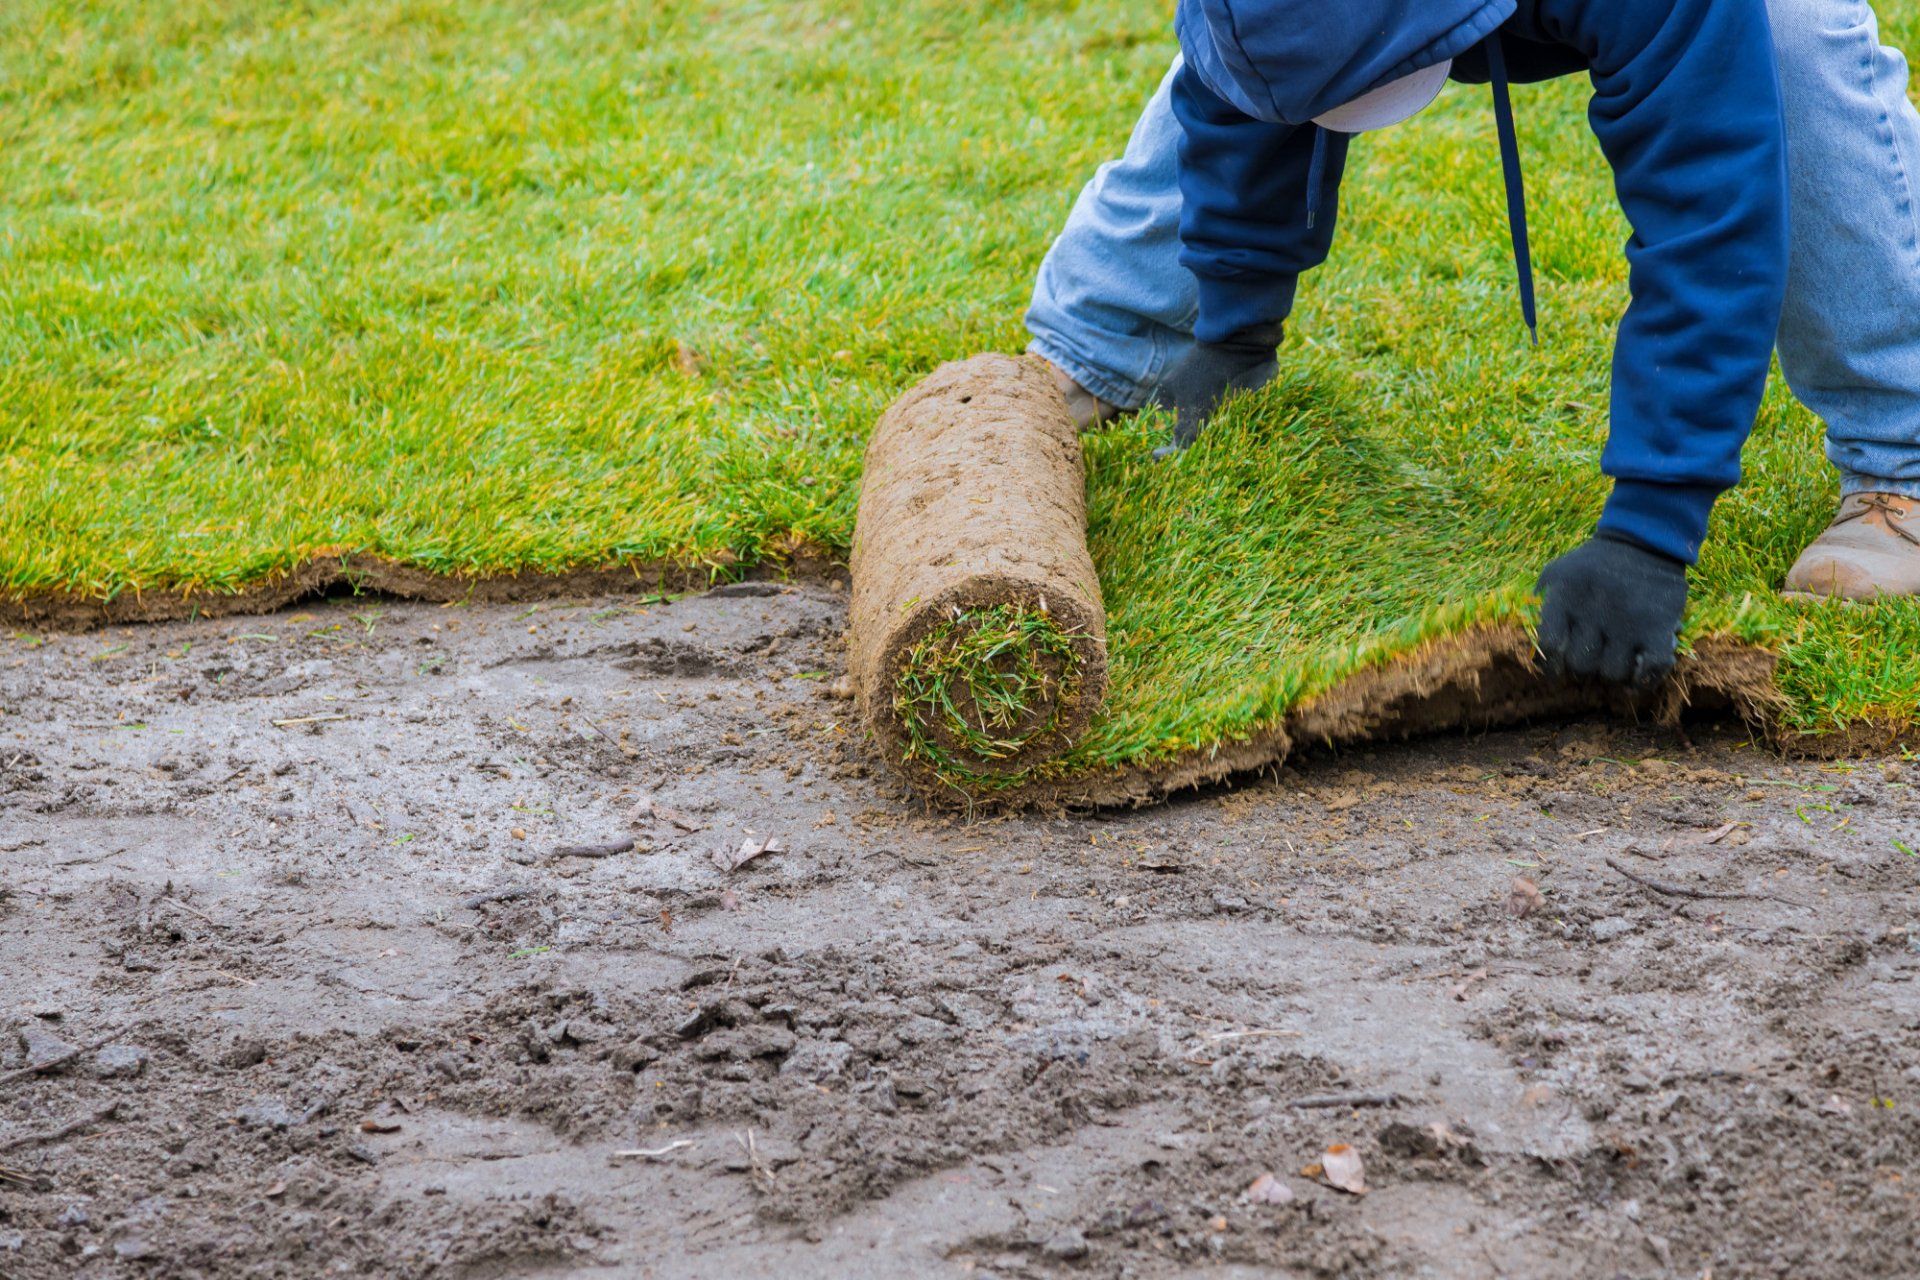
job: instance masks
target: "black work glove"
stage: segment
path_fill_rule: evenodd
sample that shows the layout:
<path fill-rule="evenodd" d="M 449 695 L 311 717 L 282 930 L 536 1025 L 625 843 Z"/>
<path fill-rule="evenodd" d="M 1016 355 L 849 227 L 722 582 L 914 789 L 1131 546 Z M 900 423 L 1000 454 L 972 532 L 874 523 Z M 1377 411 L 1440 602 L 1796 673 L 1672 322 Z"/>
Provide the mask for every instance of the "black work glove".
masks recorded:
<path fill-rule="evenodd" d="M 1685 564 L 1602 531 L 1578 547 L 1546 565 L 1535 588 L 1543 598 L 1538 644 L 1545 670 L 1554 677 L 1593 678 L 1645 690 L 1666 678 L 1674 668 L 1677 637 L 1688 595 Z"/>
<path fill-rule="evenodd" d="M 1277 375 L 1277 350 L 1284 332 L 1280 323 L 1249 326 L 1218 343 L 1199 343 L 1166 375 L 1156 396 L 1158 402 L 1175 410 L 1176 422 L 1172 444 L 1155 449 L 1154 457 L 1163 458 L 1190 447 L 1222 401 L 1235 392 L 1259 389 Z"/>

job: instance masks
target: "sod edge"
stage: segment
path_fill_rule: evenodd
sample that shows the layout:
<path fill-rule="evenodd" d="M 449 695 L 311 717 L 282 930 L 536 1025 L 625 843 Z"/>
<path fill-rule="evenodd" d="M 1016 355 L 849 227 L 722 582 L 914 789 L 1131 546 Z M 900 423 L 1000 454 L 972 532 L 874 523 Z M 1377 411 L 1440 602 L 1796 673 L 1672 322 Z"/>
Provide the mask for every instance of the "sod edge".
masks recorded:
<path fill-rule="evenodd" d="M 1592 685 L 1552 685 L 1533 671 L 1531 639 L 1517 622 L 1475 625 L 1393 654 L 1287 710 L 1279 721 L 1213 744 L 1159 757 L 1075 771 L 1055 761 L 1018 773 L 928 780 L 931 770 L 904 770 L 919 796 L 937 809 L 977 811 L 1125 807 L 1155 803 L 1175 793 L 1274 768 L 1303 748 L 1328 747 L 1603 712 L 1676 725 L 1684 714 L 1733 715 L 1785 754 L 1825 759 L 1885 752 L 1912 737 L 1912 725 L 1899 719 L 1864 719 L 1812 730 L 1786 724 L 1787 701 L 1774 680 L 1779 655 L 1764 646 L 1726 636 L 1700 636 L 1679 663 L 1673 678 L 1650 702 Z M 443 574 L 365 553 L 337 552 L 236 590 L 124 591 L 110 598 L 41 591 L 0 599 L 0 623 L 42 631 L 81 632 L 114 625 L 264 614 L 341 589 L 439 603 L 517 603 L 599 594 L 700 591 L 736 582 L 847 581 L 843 563 L 818 552 L 760 564 L 636 562 L 556 572 L 522 571 L 493 574 Z"/>
<path fill-rule="evenodd" d="M 846 581 L 844 561 L 823 548 L 806 545 L 789 554 L 745 564 L 724 556 L 693 560 L 630 561 L 557 571 L 523 569 L 491 573 L 440 573 L 380 555 L 356 552 L 330 552 L 231 590 L 212 587 L 131 589 L 100 595 L 51 590 L 32 590 L 0 596 L 0 626 L 51 632 L 83 632 L 116 625 L 258 615 L 340 591 L 438 603 L 518 603 L 588 595 L 616 595 L 701 591 L 739 581 Z"/>

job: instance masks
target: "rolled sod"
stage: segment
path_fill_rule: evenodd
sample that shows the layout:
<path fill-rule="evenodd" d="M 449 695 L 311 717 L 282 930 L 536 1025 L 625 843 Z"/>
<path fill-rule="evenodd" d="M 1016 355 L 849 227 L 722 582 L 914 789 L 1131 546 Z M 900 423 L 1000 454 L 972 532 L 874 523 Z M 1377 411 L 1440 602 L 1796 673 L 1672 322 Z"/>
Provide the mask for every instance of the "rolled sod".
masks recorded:
<path fill-rule="evenodd" d="M 1105 612 L 1086 537 L 1085 467 L 1079 440 L 1061 395 L 1043 364 L 1032 358 L 986 355 L 943 365 L 890 406 L 868 443 L 853 542 L 850 673 L 863 716 L 887 754 L 918 784 L 931 790 L 968 792 L 984 782 L 1026 774 L 1070 748 L 1087 727 L 1107 691 Z"/>

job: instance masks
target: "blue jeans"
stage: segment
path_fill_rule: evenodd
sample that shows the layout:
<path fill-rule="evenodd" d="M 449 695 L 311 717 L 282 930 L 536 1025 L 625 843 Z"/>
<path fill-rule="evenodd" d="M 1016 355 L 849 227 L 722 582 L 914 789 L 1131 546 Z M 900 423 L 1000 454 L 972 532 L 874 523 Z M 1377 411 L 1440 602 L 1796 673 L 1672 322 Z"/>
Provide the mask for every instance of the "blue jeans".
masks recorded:
<path fill-rule="evenodd" d="M 1799 399 L 1828 424 L 1828 457 L 1841 472 L 1843 491 L 1882 490 L 1920 499 L 1920 117 L 1906 96 L 1907 66 L 1900 53 L 1879 43 L 1876 19 L 1866 0 L 1769 0 L 1785 105 L 1792 231 L 1788 292 L 1776 346 L 1786 380 Z M 1177 124 L 1169 102 L 1170 71 L 1140 118 L 1122 158 L 1102 166 L 1083 191 L 1040 269 L 1027 321 L 1035 350 L 1096 396 L 1125 410 L 1151 400 L 1166 372 L 1191 347 L 1196 308 L 1195 280 L 1178 262 Z"/>

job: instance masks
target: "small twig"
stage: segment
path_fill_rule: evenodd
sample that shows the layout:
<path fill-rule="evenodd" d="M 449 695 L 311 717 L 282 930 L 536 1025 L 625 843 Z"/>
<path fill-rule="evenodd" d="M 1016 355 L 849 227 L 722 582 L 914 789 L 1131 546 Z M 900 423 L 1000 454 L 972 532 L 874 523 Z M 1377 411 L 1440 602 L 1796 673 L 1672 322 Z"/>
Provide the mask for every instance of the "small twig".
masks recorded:
<path fill-rule="evenodd" d="M 1201 1038 L 1209 1042 L 1232 1039 L 1266 1037 L 1299 1037 L 1305 1033 L 1297 1030 L 1267 1029 L 1252 1029 L 1220 1032 L 1207 1034 Z"/>
<path fill-rule="evenodd" d="M 96 1123 L 112 1118 L 121 1104 L 115 1101 L 91 1113 L 75 1118 L 59 1128 L 41 1133 L 25 1135 L 0 1143 L 0 1153 L 8 1152 L 24 1147 L 60 1141 Z"/>
<path fill-rule="evenodd" d="M 678 1150 L 695 1145 L 692 1139 L 680 1139 L 658 1148 L 617 1150 L 611 1154 L 613 1159 L 639 1159 L 656 1160 Z"/>
<path fill-rule="evenodd" d="M 349 719 L 345 714 L 324 714 L 305 717 L 278 719 L 270 721 L 273 725 L 281 727 Z"/>
<path fill-rule="evenodd" d="M 1355 1092 L 1314 1095 L 1309 1095 L 1291 1100 L 1286 1104 L 1293 1109 L 1315 1109 L 1377 1107 L 1399 1106 L 1408 1100 L 1396 1092 Z"/>
<path fill-rule="evenodd" d="M 769 1190 L 775 1185 L 776 1179 L 772 1170 L 764 1161 L 758 1150 L 753 1130 L 749 1127 L 743 1139 L 736 1133 L 736 1141 L 743 1147 L 747 1154 L 751 1171 L 755 1179 L 764 1179 Z"/>
<path fill-rule="evenodd" d="M 1714 900 L 1751 899 L 1764 896 L 1741 892 L 1719 892 L 1693 889 L 1656 880 L 1638 874 L 1611 857 L 1607 857 L 1605 861 L 1609 867 L 1626 878 L 1648 889 L 1661 894 L 1695 899 Z"/>
<path fill-rule="evenodd" d="M 635 839 L 628 838 L 601 844 L 565 845 L 554 848 L 548 857 L 555 858 L 579 857 L 588 858 L 604 858 L 620 854 L 634 849 L 636 845 Z"/>
<path fill-rule="evenodd" d="M 85 1053 L 98 1049 L 125 1034 L 129 1027 L 107 1034 L 85 1044 L 75 1046 L 56 1056 L 39 1063 L 26 1066 L 0 1076 L 0 1088 L 28 1079 L 65 1064 Z"/>
<path fill-rule="evenodd" d="M 600 740 L 624 759 L 630 760 L 637 757 L 637 751 L 622 744 L 600 726 L 598 722 L 582 713 L 582 719 L 593 729 Z"/>
<path fill-rule="evenodd" d="M 529 885 L 514 885 L 473 894 L 462 900 L 461 906 L 466 909 L 475 909 L 492 903 L 508 901 L 531 896 L 534 891 Z"/>
<path fill-rule="evenodd" d="M 942 864 L 935 860 L 924 860 L 912 858 L 898 850 L 891 847 L 880 847 L 873 851 L 877 853 L 890 855 L 907 865 L 920 868 L 931 868 L 938 867 Z"/>
<path fill-rule="evenodd" d="M 44 1189 L 50 1184 L 44 1177 L 9 1168 L 0 1165 L 0 1184 L 11 1184 L 33 1189 Z"/>
<path fill-rule="evenodd" d="M 213 917 L 172 894 L 163 892 L 154 901 L 178 907 L 216 927 L 220 924 Z"/>

